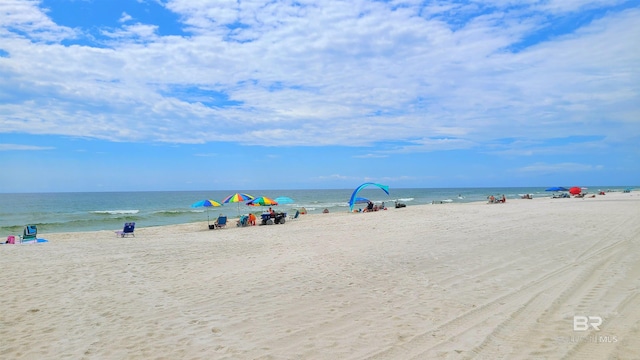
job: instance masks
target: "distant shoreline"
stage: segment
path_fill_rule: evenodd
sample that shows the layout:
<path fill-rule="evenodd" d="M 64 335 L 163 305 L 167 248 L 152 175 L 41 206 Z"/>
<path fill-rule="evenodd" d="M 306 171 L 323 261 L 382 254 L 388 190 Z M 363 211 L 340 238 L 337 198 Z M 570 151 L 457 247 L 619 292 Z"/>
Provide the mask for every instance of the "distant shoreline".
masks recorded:
<path fill-rule="evenodd" d="M 263 209 L 246 207 L 242 204 L 225 204 L 221 207 L 205 208 L 192 208 L 190 204 L 207 198 L 220 200 L 230 193 L 225 191 L 185 192 L 152 192 L 20 194 L 0 194 L 0 202 L 7 205 L 0 209 L 0 237 L 11 234 L 18 235 L 26 224 L 36 224 L 41 232 L 48 233 L 108 230 L 120 228 L 126 222 L 135 222 L 140 227 L 148 227 L 196 222 L 217 217 L 221 213 L 233 217 L 249 212 L 259 212 Z M 550 197 L 551 193 L 542 188 L 495 188 L 407 189 L 390 189 L 390 196 L 379 189 L 364 189 L 359 196 L 365 197 L 380 206 L 383 201 L 387 207 L 393 207 L 396 200 L 410 207 L 422 204 L 482 202 L 490 195 L 498 196 L 505 194 L 508 200 L 518 199 L 522 194 L 531 193 L 536 198 Z M 277 206 L 280 211 L 291 212 L 303 207 L 311 214 L 321 213 L 325 209 L 331 212 L 348 212 L 348 201 L 354 190 L 285 190 L 268 192 L 258 190 L 252 194 L 256 196 L 286 196 L 294 198 L 294 203 Z M 355 209 L 362 208 L 364 204 L 356 204 Z M 589 188 L 592 193 L 599 189 Z M 624 188 L 614 189 L 620 192 Z"/>

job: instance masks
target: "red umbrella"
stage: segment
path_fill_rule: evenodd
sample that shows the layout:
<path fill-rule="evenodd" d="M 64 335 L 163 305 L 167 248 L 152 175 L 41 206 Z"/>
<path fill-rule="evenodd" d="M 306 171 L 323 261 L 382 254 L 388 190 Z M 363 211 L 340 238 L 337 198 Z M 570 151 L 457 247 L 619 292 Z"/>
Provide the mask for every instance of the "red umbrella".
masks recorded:
<path fill-rule="evenodd" d="M 579 187 L 573 187 L 569 189 L 570 194 L 575 195 L 580 194 L 581 192 L 581 188 Z"/>

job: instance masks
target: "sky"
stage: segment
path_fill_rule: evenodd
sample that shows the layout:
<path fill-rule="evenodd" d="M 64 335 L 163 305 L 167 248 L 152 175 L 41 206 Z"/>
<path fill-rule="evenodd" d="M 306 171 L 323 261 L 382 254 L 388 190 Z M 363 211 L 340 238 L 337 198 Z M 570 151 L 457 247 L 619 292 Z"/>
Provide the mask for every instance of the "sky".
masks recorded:
<path fill-rule="evenodd" d="M 1 0 L 0 5 L 0 172 L 0 192 L 300 189 L 353 188 L 368 180 L 399 188 L 640 185 L 640 3 L 636 0 L 356 0 L 344 1 L 270 0 Z"/>

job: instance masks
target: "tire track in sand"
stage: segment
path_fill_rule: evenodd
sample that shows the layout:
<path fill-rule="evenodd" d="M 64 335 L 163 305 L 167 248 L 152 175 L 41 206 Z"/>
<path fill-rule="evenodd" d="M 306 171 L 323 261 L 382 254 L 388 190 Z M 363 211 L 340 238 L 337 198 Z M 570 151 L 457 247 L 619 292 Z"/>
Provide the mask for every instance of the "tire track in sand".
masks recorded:
<path fill-rule="evenodd" d="M 404 358 L 439 358 L 443 357 L 462 358 L 469 356 L 494 359 L 505 358 L 514 348 L 504 349 L 486 339 L 479 345 L 474 354 L 464 353 L 463 349 L 467 349 L 475 345 L 473 336 L 469 336 L 467 341 L 461 335 L 475 331 L 480 332 L 488 326 L 494 326 L 495 332 L 513 333 L 514 327 L 510 324 L 515 324 L 514 318 L 544 313 L 544 309 L 560 306 L 573 290 L 565 290 L 555 297 L 544 294 L 549 289 L 566 289 L 562 284 L 570 284 L 569 289 L 574 289 L 582 287 L 588 288 L 590 284 L 583 284 L 598 269 L 612 261 L 616 253 L 625 250 L 623 246 L 628 240 L 626 238 L 600 248 L 591 247 L 577 257 L 576 262 L 565 264 L 527 283 L 520 288 L 498 297 L 491 301 L 413 337 L 404 343 L 371 355 L 371 359 Z M 504 322 L 496 321 L 494 314 L 511 314 Z M 576 274 L 576 268 L 581 268 L 580 272 Z M 517 305 L 525 303 L 524 307 Z"/>

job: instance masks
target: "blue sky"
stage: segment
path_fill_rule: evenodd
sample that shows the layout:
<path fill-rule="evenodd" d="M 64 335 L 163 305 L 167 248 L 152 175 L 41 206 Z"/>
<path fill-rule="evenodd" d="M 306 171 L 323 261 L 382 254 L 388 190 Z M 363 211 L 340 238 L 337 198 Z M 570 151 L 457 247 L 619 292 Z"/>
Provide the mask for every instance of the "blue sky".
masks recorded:
<path fill-rule="evenodd" d="M 122 0 L 7 0 L 0 5 L 0 192 L 351 188 L 367 180 L 397 187 L 442 187 L 639 185 L 640 181 L 640 5 L 636 0 L 480 0 L 402 1 L 362 0 L 340 1 Z"/>

